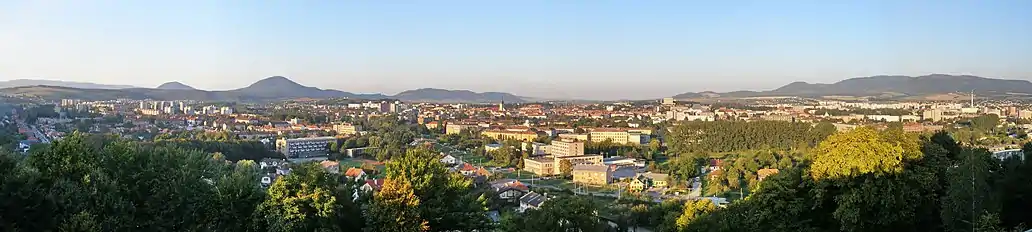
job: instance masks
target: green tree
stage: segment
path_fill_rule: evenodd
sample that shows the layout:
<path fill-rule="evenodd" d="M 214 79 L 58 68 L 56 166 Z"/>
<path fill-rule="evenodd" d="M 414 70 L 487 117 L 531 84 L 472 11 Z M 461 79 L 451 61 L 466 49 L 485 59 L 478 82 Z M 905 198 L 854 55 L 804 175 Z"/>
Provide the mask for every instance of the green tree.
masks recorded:
<path fill-rule="evenodd" d="M 390 179 L 386 179 L 380 191 L 375 194 L 368 213 L 367 223 L 370 227 L 365 231 L 378 232 L 415 231 L 429 231 L 428 222 L 421 217 L 419 210 L 420 201 L 415 195 L 411 186 L 407 182 Z"/>
<path fill-rule="evenodd" d="M 559 169 L 562 175 L 565 176 L 570 176 L 573 170 L 573 166 L 571 162 L 571 161 L 565 159 L 560 161 L 559 165 Z"/>
<path fill-rule="evenodd" d="M 328 230 L 338 231 L 345 228 L 338 228 L 335 222 L 336 208 L 337 201 L 346 199 L 337 199 L 334 194 L 336 178 L 332 176 L 316 163 L 307 163 L 293 167 L 291 174 L 279 178 L 269 187 L 267 199 L 258 206 L 258 213 L 263 215 L 270 231 L 305 231 Z M 351 228 L 351 230 L 360 228 Z"/>
<path fill-rule="evenodd" d="M 471 181 L 460 174 L 448 172 L 432 151 L 421 147 L 413 149 L 409 149 L 407 153 L 393 159 L 386 163 L 386 174 L 387 178 L 411 183 L 413 191 L 420 200 L 420 215 L 423 215 L 432 231 L 475 230 L 483 230 L 491 228 L 486 215 L 485 202 L 481 201 L 480 196 L 469 191 L 472 185 Z"/>
<path fill-rule="evenodd" d="M 988 213 L 996 213 L 996 197 L 992 194 L 994 181 L 992 177 L 996 164 L 986 150 L 963 149 L 960 156 L 962 158 L 955 168 L 948 168 L 946 178 L 948 187 L 942 200 L 942 218 L 944 225 L 948 231 L 970 231 L 981 215 Z"/>
<path fill-rule="evenodd" d="M 549 200 L 539 209 L 531 209 L 521 214 L 511 216 L 504 218 L 500 230 L 508 232 L 535 232 L 588 231 L 606 231 L 609 226 L 597 219 L 597 213 L 598 209 L 587 199 L 573 196 L 564 196 Z"/>

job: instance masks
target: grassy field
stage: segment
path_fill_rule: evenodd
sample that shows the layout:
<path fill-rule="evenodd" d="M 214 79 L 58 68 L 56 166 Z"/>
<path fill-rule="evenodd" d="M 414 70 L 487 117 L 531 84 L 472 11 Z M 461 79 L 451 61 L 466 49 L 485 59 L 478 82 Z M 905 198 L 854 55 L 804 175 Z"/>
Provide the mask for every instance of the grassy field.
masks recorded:
<path fill-rule="evenodd" d="M 339 160 L 340 165 L 342 172 L 346 170 L 351 167 L 360 168 L 365 164 L 370 164 L 374 166 L 378 174 L 372 177 L 377 178 L 382 178 L 382 173 L 383 175 L 385 169 L 385 165 L 381 162 L 379 162 L 374 160 L 358 158 L 348 158 Z"/>

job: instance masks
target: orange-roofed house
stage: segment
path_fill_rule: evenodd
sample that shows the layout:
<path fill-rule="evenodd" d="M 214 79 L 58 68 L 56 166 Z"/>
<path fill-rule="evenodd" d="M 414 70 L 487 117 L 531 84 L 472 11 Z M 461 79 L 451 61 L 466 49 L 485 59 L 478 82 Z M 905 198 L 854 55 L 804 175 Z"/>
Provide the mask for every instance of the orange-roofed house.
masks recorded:
<path fill-rule="evenodd" d="M 349 179 L 354 180 L 363 179 L 366 175 L 366 173 L 360 168 L 355 168 L 353 167 L 346 170 L 345 174 Z"/>
<path fill-rule="evenodd" d="M 779 169 L 771 169 L 767 168 L 769 169 L 761 169 L 757 171 L 758 180 L 763 180 L 767 177 L 771 175 L 773 175 L 779 173 Z"/>
<path fill-rule="evenodd" d="M 477 168 L 474 174 L 478 176 L 489 177 L 493 174 L 488 170 L 482 167 L 479 168 Z"/>

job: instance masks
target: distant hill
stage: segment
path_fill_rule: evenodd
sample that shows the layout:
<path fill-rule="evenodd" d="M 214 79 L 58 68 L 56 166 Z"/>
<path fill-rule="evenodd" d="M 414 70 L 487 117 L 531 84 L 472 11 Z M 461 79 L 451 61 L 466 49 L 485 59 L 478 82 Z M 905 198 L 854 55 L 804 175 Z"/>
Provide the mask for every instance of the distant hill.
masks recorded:
<path fill-rule="evenodd" d="M 404 91 L 393 96 L 393 98 L 411 102 L 454 102 L 477 103 L 484 103 L 511 102 L 513 103 L 524 102 L 526 101 L 522 98 L 509 93 L 495 92 L 487 92 L 479 93 L 466 90 L 450 90 L 431 88 L 422 88 L 420 89 Z"/>
<path fill-rule="evenodd" d="M 723 93 L 711 93 L 709 97 L 746 97 L 769 96 L 829 96 L 833 95 L 856 96 L 881 96 L 885 95 L 900 96 L 913 96 L 943 94 L 961 92 L 969 92 L 973 90 L 979 94 L 1032 93 L 1032 82 L 1024 80 L 1015 80 L 997 79 L 966 75 L 955 75 L 933 74 L 914 77 L 906 76 L 878 76 L 851 78 L 831 84 L 795 82 L 770 91 L 755 92 L 751 91 L 742 91 Z M 683 99 L 705 97 L 702 93 L 694 93 L 690 92 L 673 96 L 676 98 Z"/>
<path fill-rule="evenodd" d="M 133 99 L 178 100 L 217 101 L 242 101 L 249 102 L 283 100 L 299 98 L 342 98 L 381 99 L 389 97 L 382 94 L 358 94 L 334 90 L 327 90 L 304 86 L 280 76 L 275 76 L 260 80 L 244 88 L 225 91 L 210 91 L 198 90 L 177 82 L 170 82 L 154 88 L 141 88 L 135 87 L 115 89 L 80 88 L 61 86 L 47 85 L 19 86 L 0 89 L 0 93 L 7 95 L 32 97 L 36 97 L 53 100 L 69 98 L 91 100 L 105 100 L 122 98 Z"/>
<path fill-rule="evenodd" d="M 197 90 L 197 89 L 179 82 L 167 82 L 165 83 L 160 85 L 155 89 L 176 90 Z"/>
<path fill-rule="evenodd" d="M 6 88 L 30 86 L 49 86 L 64 87 L 88 89 L 115 89 L 136 88 L 138 87 L 127 85 L 116 85 L 100 84 L 84 82 L 59 81 L 53 80 L 43 80 L 21 79 L 14 79 L 16 80 L 4 81 L 0 81 L 0 88 Z"/>

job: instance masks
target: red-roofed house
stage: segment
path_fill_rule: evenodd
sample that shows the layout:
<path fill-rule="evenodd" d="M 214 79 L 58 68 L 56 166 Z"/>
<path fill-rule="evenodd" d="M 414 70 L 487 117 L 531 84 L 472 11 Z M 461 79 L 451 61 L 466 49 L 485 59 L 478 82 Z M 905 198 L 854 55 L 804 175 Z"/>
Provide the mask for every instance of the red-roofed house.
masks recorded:
<path fill-rule="evenodd" d="M 366 180 L 364 185 L 360 187 L 360 190 L 368 192 L 372 192 L 379 191 L 382 187 L 384 183 L 384 179 L 373 179 L 371 180 Z"/>
<path fill-rule="evenodd" d="M 472 165 L 468 163 L 464 163 L 460 169 L 458 170 L 464 175 L 471 175 L 476 172 L 477 169 Z"/>

